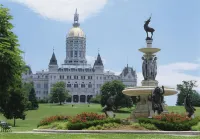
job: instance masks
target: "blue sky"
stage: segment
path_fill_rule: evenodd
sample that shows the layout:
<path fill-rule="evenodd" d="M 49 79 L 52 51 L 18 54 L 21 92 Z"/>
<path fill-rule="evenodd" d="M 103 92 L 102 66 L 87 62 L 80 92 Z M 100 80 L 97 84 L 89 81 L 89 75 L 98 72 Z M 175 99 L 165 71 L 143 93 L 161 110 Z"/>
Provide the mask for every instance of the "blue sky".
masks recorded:
<path fill-rule="evenodd" d="M 127 63 L 135 69 L 138 73 L 138 84 L 139 86 L 142 79 L 141 70 L 141 54 L 138 49 L 145 46 L 145 40 L 146 34 L 143 28 L 144 21 L 152 14 L 152 19 L 150 25 L 155 29 L 153 47 L 158 47 L 162 50 L 157 54 L 159 67 L 157 79 L 161 85 L 164 85 L 174 87 L 183 80 L 196 80 L 200 82 L 200 15 L 199 17 L 200 9 L 199 10 L 200 1 L 196 0 L 189 1 L 177 0 L 167 0 L 163 1 L 159 0 L 141 0 L 139 1 L 133 0 L 51 0 L 0 0 L 0 3 L 11 10 L 11 14 L 15 17 L 12 22 L 15 26 L 14 31 L 18 36 L 21 47 L 26 53 L 25 57 L 27 64 L 30 65 L 34 72 L 49 68 L 48 65 L 54 47 L 56 56 L 59 64 L 63 64 L 65 57 L 65 46 L 66 34 L 72 26 L 73 16 L 76 7 L 80 15 L 81 27 L 84 31 L 87 37 L 87 51 L 88 61 L 92 63 L 98 52 L 98 48 L 100 49 L 100 53 L 104 61 L 105 68 L 116 72 L 117 73 L 121 72 L 124 67 Z M 167 103 L 172 106 L 176 101 L 176 96 L 173 96 L 167 99 Z"/>

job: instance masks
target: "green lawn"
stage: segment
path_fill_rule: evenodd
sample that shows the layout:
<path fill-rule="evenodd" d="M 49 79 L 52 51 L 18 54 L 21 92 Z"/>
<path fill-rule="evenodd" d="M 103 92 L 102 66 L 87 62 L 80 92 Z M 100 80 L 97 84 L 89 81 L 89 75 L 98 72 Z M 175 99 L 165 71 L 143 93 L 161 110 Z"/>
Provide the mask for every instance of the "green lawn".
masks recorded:
<path fill-rule="evenodd" d="M 94 112 L 101 113 L 101 106 L 98 104 L 91 104 L 89 108 L 87 104 L 75 104 L 73 108 L 71 105 L 72 104 L 62 105 L 62 106 L 50 104 L 40 104 L 40 106 L 38 110 L 28 111 L 27 113 L 26 120 L 20 120 L 20 119 L 16 121 L 17 127 L 13 127 L 12 130 L 15 131 L 30 131 L 33 129 L 37 128 L 37 123 L 38 125 L 39 121 L 45 117 L 51 116 L 54 115 L 67 115 L 72 116 L 78 114 L 82 112 Z M 123 109 L 124 111 L 128 111 L 126 112 L 118 113 L 117 112 L 116 117 L 121 118 L 126 118 L 130 116 L 130 113 L 127 113 L 133 110 L 128 109 Z M 178 112 L 180 113 L 184 113 L 185 111 L 184 107 L 177 107 L 173 106 L 175 107 L 168 107 L 167 109 L 170 111 Z M 5 120 L 5 119 L 1 114 L 0 116 L 0 120 L 4 120 L 12 124 L 13 122 L 13 120 Z M 200 115 L 200 108 L 197 108 L 196 115 Z"/>
<path fill-rule="evenodd" d="M 128 134 L 0 134 L 0 139 L 148 139 L 146 138 L 151 139 L 199 139 L 199 137 L 197 136 L 178 136 L 160 135 L 146 135 Z"/>

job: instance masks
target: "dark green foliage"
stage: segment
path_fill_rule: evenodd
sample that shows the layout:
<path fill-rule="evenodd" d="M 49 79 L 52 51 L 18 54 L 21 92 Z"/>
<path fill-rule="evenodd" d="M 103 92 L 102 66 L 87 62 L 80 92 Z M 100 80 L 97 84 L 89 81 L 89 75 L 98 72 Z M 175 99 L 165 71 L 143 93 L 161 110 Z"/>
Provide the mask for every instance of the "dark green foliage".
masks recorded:
<path fill-rule="evenodd" d="M 33 87 L 33 82 L 29 83 L 25 83 L 27 82 L 23 83 L 22 88 L 23 88 L 23 92 L 25 92 L 25 95 L 28 99 L 29 95 L 29 94 L 31 90 L 34 86 Z"/>
<path fill-rule="evenodd" d="M 90 99 L 90 103 L 95 103 L 100 104 L 101 100 L 101 95 L 98 95 Z"/>
<path fill-rule="evenodd" d="M 147 124 L 151 124 L 155 125 L 158 129 L 166 131 L 187 131 L 191 130 L 191 127 L 197 124 L 199 120 L 198 119 L 198 118 L 193 119 L 189 121 L 187 121 L 180 123 L 173 123 L 164 121 L 160 121 L 155 119 L 141 118 L 138 119 L 138 120 L 140 124 L 144 123 Z"/>
<path fill-rule="evenodd" d="M 192 105 L 195 106 L 200 106 L 198 102 L 199 99 L 200 101 L 200 95 L 194 90 L 192 89 L 195 87 L 197 87 L 196 82 L 197 81 L 183 81 L 182 84 L 179 84 L 177 85 L 177 89 L 179 92 L 177 99 L 177 101 L 176 105 L 180 106 L 184 105 L 184 100 L 187 93 L 189 93 L 192 97 Z"/>
<path fill-rule="evenodd" d="M 107 119 L 103 120 L 98 120 L 85 122 L 83 123 L 84 122 L 74 123 L 68 123 L 68 129 L 71 130 L 80 130 L 91 127 L 92 126 L 102 125 L 106 123 L 121 123 L 120 119 Z"/>
<path fill-rule="evenodd" d="M 121 92 L 124 90 L 125 86 L 121 81 L 115 80 L 111 82 L 106 82 L 101 88 L 101 105 L 104 107 L 105 106 L 107 101 L 110 96 L 114 96 L 114 109 L 117 110 L 122 107 L 132 107 L 133 103 L 131 97 L 125 95 Z"/>
<path fill-rule="evenodd" d="M 18 39 L 17 41 L 17 36 L 13 33 L 12 28 L 13 30 L 13 26 L 10 21 L 11 20 L 13 19 L 9 12 L 9 9 L 5 8 L 1 5 L 0 6 L 0 107 L 5 104 L 8 96 L 9 98 L 9 89 L 19 87 L 18 85 L 21 84 L 21 77 L 23 70 L 24 65 L 25 65 L 21 56 L 22 51 L 19 48 Z"/>
<path fill-rule="evenodd" d="M 68 97 L 70 97 L 67 90 L 66 91 L 66 87 L 65 82 L 61 82 L 63 81 L 55 83 L 51 89 L 50 100 L 50 102 L 58 103 L 59 102 L 61 106 L 62 102 L 66 101 Z"/>
<path fill-rule="evenodd" d="M 39 109 L 37 108 L 39 107 L 38 104 L 36 97 L 35 90 L 36 89 L 32 88 L 29 94 L 29 100 L 31 103 L 31 107 L 28 108 L 31 110 Z"/>
<path fill-rule="evenodd" d="M 20 119 L 24 120 L 26 115 L 25 114 L 27 104 L 24 94 L 24 92 L 22 92 L 22 89 L 18 89 L 19 88 L 15 89 L 11 89 L 9 94 L 9 98 L 8 96 L 6 103 L 2 106 L 3 109 L 2 114 L 8 119 L 14 119 L 14 127 L 15 125 L 15 119 Z"/>

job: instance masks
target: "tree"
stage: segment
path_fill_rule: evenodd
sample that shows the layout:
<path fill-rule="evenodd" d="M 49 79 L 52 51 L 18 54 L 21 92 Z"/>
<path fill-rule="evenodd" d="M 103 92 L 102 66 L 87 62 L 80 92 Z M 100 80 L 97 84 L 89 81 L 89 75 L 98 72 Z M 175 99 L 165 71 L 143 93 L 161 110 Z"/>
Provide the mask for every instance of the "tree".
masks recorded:
<path fill-rule="evenodd" d="M 8 119 L 14 119 L 14 127 L 16 124 L 16 119 L 20 119 L 25 120 L 25 115 L 26 117 L 25 113 L 27 104 L 24 94 L 25 93 L 21 91 L 23 90 L 19 88 L 15 89 L 11 89 L 9 94 L 9 98 L 8 96 L 6 103 L 3 106 L 2 114 Z"/>
<path fill-rule="evenodd" d="M 21 83 L 21 76 L 24 69 L 23 68 L 25 64 L 21 55 L 22 51 L 19 48 L 18 40 L 16 35 L 12 32 L 13 26 L 10 21 L 11 20 L 14 18 L 9 14 L 9 9 L 3 7 L 3 5 L 0 5 L 0 107 L 4 104 L 6 103 L 7 98 L 9 95 L 9 90 L 11 87 L 14 88 Z"/>
<path fill-rule="evenodd" d="M 31 104 L 29 109 L 31 110 L 38 109 L 39 105 L 38 107 L 38 103 L 36 97 L 35 90 L 32 86 L 32 88 L 29 94 L 29 100 Z"/>
<path fill-rule="evenodd" d="M 68 97 L 70 97 L 67 90 L 66 91 L 66 87 L 65 82 L 60 81 L 62 82 L 58 82 L 52 85 L 54 86 L 51 88 L 50 99 L 50 101 L 53 102 L 57 103 L 59 102 L 61 106 L 62 102 L 66 101 Z"/>
<path fill-rule="evenodd" d="M 184 103 L 184 99 L 187 93 L 188 93 L 192 96 L 195 94 L 193 93 L 197 91 L 193 90 L 194 87 L 197 87 L 196 82 L 197 81 L 182 81 L 182 84 L 178 84 L 177 86 L 177 90 L 179 91 L 177 99 L 177 101 L 176 105 L 182 106 Z"/>
<path fill-rule="evenodd" d="M 90 99 L 90 103 L 96 103 L 100 104 L 101 100 L 101 95 L 96 95 L 96 96 Z"/>
<path fill-rule="evenodd" d="M 106 82 L 101 88 L 101 105 L 104 107 L 105 106 L 107 101 L 109 97 L 114 96 L 114 109 L 117 110 L 122 107 L 132 107 L 133 103 L 131 97 L 127 96 L 121 92 L 124 90 L 125 86 L 121 81 L 115 80 L 111 82 Z"/>
<path fill-rule="evenodd" d="M 34 86 L 33 87 L 33 82 L 28 83 L 24 82 L 26 83 L 23 83 L 22 88 L 23 88 L 23 92 L 24 92 L 26 97 L 29 98 L 29 94 L 31 90 Z"/>

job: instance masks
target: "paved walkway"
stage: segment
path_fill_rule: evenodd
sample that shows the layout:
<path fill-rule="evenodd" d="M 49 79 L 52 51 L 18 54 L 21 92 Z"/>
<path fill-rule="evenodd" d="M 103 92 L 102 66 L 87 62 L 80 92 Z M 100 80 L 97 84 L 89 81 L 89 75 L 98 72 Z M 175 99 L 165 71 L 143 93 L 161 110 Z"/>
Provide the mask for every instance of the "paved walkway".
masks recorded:
<path fill-rule="evenodd" d="M 135 130 L 55 130 L 39 129 L 35 129 L 31 132 L 27 132 L 28 133 L 74 133 L 72 134 L 77 133 L 99 133 L 97 134 L 105 133 L 126 134 L 159 134 L 174 135 L 178 135 L 178 136 L 182 135 L 186 136 L 184 135 L 200 135 L 200 131 L 153 131 L 137 130 L 139 131 Z M 19 133 L 21 132 L 16 132 Z M 26 132 L 22 132 L 25 133 L 26 133 Z"/>

